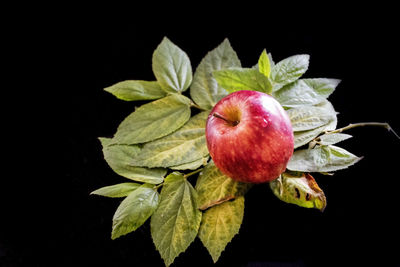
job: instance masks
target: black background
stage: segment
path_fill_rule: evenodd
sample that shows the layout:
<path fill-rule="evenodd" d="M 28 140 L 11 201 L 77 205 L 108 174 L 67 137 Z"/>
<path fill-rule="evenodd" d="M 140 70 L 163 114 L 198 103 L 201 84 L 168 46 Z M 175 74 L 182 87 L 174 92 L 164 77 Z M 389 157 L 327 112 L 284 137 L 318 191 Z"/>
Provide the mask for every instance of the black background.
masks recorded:
<path fill-rule="evenodd" d="M 6 165 L 11 171 L 1 188 L 3 213 L 0 237 L 0 266 L 164 266 L 152 242 L 148 221 L 135 232 L 114 241 L 110 239 L 112 216 L 120 200 L 89 196 L 90 192 L 100 187 L 126 181 L 111 170 L 103 159 L 98 137 L 113 135 L 119 123 L 140 104 L 118 100 L 101 89 L 114 83 L 129 79 L 154 80 L 150 64 L 152 53 L 165 35 L 189 55 L 194 70 L 204 55 L 228 37 L 245 67 L 254 66 L 263 48 L 270 52 L 276 62 L 291 55 L 305 53 L 311 56 L 309 69 L 304 77 L 314 78 L 318 77 L 337 78 L 343 80 L 330 98 L 339 114 L 339 127 L 355 122 L 374 121 L 388 122 L 400 133 L 398 105 L 398 44 L 394 17 L 390 7 L 360 6 L 353 10 L 327 5 L 314 10 L 296 10 L 252 8 L 227 12 L 217 9 L 210 13 L 211 5 L 196 13 L 190 8 L 168 13 L 160 7 L 154 12 L 143 12 L 138 8 L 119 15 L 111 11 L 87 17 L 96 12 L 90 8 L 80 12 L 67 12 L 61 16 L 56 12 L 35 24 L 27 22 L 24 33 L 14 33 L 21 38 L 11 55 L 23 54 L 15 67 L 18 82 L 13 86 L 33 93 L 32 98 L 17 96 L 23 115 L 16 115 L 12 125 L 21 126 L 21 117 L 25 121 L 21 148 L 14 147 L 17 134 L 4 145 L 13 148 Z M 399 176 L 397 170 L 400 141 L 392 134 L 381 128 L 358 128 L 348 132 L 355 137 L 342 143 L 342 147 L 364 158 L 353 167 L 338 172 L 332 177 L 315 174 L 315 178 L 327 196 L 328 205 L 323 213 L 283 203 L 274 197 L 266 184 L 254 187 L 246 197 L 244 220 L 239 233 L 228 246 L 215 266 L 355 266 L 364 265 L 395 266 L 400 264 L 398 249 Z M 175 259 L 174 266 L 213 266 L 212 259 L 197 238 L 186 251 Z M 28 87 L 26 82 L 31 76 L 35 78 Z"/>

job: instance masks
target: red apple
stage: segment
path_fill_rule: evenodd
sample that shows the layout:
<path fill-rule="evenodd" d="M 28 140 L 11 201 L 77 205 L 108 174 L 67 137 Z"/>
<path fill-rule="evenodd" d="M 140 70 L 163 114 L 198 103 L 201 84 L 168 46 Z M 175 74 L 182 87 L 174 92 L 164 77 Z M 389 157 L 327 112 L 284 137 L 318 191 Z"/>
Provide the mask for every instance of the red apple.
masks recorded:
<path fill-rule="evenodd" d="M 206 129 L 206 136 L 208 149 L 212 159 L 221 172 L 235 180 L 244 182 L 257 183 L 269 182 L 277 178 L 281 173 L 285 171 L 287 163 L 292 155 L 294 148 L 294 138 L 290 120 L 284 109 L 274 98 L 267 94 L 261 92 L 244 90 L 232 93 L 220 100 L 212 110 L 207 120 Z"/>

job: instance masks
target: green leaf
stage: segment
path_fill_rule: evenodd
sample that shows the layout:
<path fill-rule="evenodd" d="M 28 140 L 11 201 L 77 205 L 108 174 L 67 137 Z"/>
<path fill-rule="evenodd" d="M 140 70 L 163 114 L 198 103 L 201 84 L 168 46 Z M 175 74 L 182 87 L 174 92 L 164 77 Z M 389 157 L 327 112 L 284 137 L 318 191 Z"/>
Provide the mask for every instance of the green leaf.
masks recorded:
<path fill-rule="evenodd" d="M 332 116 L 333 120 L 328 123 L 324 128 L 324 131 L 331 131 L 336 129 L 337 123 L 337 116 L 338 112 L 336 112 L 332 104 L 328 100 L 324 100 L 324 101 L 314 106 L 319 107 L 320 107 L 325 109 L 332 114 Z"/>
<path fill-rule="evenodd" d="M 153 213 L 157 207 L 159 200 L 158 192 L 153 187 L 155 186 L 147 184 L 144 184 L 138 188 L 127 196 L 121 203 L 117 209 L 114 215 L 113 220 L 112 235 L 112 239 L 115 239 L 123 235 L 125 235 L 135 230 L 143 224 Z"/>
<path fill-rule="evenodd" d="M 313 105 L 318 104 L 324 101 L 324 97 L 320 95 L 315 91 L 303 80 L 298 80 L 286 85 L 279 90 L 273 93 L 274 98 L 283 106 L 289 108 L 293 108 L 302 107 L 306 105 Z"/>
<path fill-rule="evenodd" d="M 309 65 L 309 55 L 296 55 L 285 59 L 279 62 L 271 69 L 271 73 L 270 77 L 272 81 L 273 85 L 273 91 L 277 91 L 285 85 L 293 82 L 300 78 L 307 70 Z"/>
<path fill-rule="evenodd" d="M 152 63 L 153 72 L 162 89 L 167 92 L 182 92 L 186 90 L 190 85 L 192 81 L 192 70 L 189 58 L 187 54 L 169 40 L 168 38 L 164 37 L 164 38 L 153 54 Z"/>
<path fill-rule="evenodd" d="M 289 108 L 293 108 L 300 107 L 306 105 L 315 105 L 320 103 L 324 101 L 334 90 L 341 80 L 334 79 L 317 78 L 315 79 L 301 79 L 283 86 L 282 88 L 274 92 L 273 95 L 282 106 Z"/>
<path fill-rule="evenodd" d="M 338 112 L 336 112 L 333 106 L 330 101 L 326 100 L 314 106 L 319 107 L 326 109 L 332 114 L 332 118 L 333 117 L 335 118 L 326 126 L 325 131 L 331 131 L 336 129 L 337 123 L 337 116 Z M 334 113 L 336 115 L 333 115 Z"/>
<path fill-rule="evenodd" d="M 161 199 L 158 207 L 151 219 L 151 234 L 155 245 L 166 265 L 169 266 L 180 253 L 185 251 L 197 235 L 200 225 L 202 214 L 197 208 L 197 194 L 193 187 L 184 177 L 181 173 L 175 172 L 166 177 L 160 196 Z"/>
<path fill-rule="evenodd" d="M 270 70 L 271 69 L 275 66 L 275 62 L 273 61 L 271 53 L 269 53 L 267 54 L 270 66 Z M 255 64 L 252 68 L 260 71 L 259 66 L 259 62 L 256 63 L 258 64 Z"/>
<path fill-rule="evenodd" d="M 296 150 L 287 165 L 287 169 L 294 171 L 309 172 L 330 172 L 347 168 L 362 159 L 345 150 L 341 148 L 331 145 L 328 146 L 317 146 L 312 149 L 308 149 Z"/>
<path fill-rule="evenodd" d="M 109 166 L 118 174 L 126 178 L 136 181 L 148 183 L 153 184 L 158 184 L 162 182 L 167 171 L 166 169 L 157 168 L 151 169 L 131 166 L 131 160 L 139 154 L 140 150 L 139 146 L 135 145 L 112 145 L 113 141 L 109 138 L 99 138 L 103 147 L 103 151 L 104 157 Z"/>
<path fill-rule="evenodd" d="M 322 165 L 323 166 L 329 163 L 330 151 L 326 147 L 318 146 L 312 149 L 307 149 L 299 150 L 295 151 L 292 157 L 289 162 L 287 167 L 289 170 L 296 171 L 318 172 L 320 171 L 325 172 L 325 170 L 320 170 Z"/>
<path fill-rule="evenodd" d="M 326 127 L 326 125 L 324 125 L 317 128 L 311 130 L 294 132 L 294 147 L 295 149 L 304 145 L 310 142 L 311 141 L 323 132 L 325 131 Z"/>
<path fill-rule="evenodd" d="M 209 158 L 209 156 L 207 156 L 205 157 L 188 163 L 180 164 L 182 165 L 177 165 L 169 167 L 170 168 L 174 170 L 193 170 L 197 169 L 201 166 L 205 166 L 206 165 Z"/>
<path fill-rule="evenodd" d="M 219 100 L 228 94 L 228 92 L 220 86 L 218 85 L 217 81 L 213 78 L 212 73 L 217 70 L 225 69 L 231 67 L 240 67 L 241 65 L 240 61 L 236 53 L 231 46 L 227 38 L 218 47 L 211 51 L 202 59 L 195 72 L 190 90 L 190 94 L 195 103 L 206 110 L 211 110 Z"/>
<path fill-rule="evenodd" d="M 199 237 L 203 244 L 207 248 L 215 264 L 226 246 L 239 231 L 244 215 L 244 198 L 243 196 L 231 201 L 225 202 L 219 205 L 213 207 L 204 212 L 199 232 Z"/>
<path fill-rule="evenodd" d="M 272 86 L 268 78 L 257 70 L 250 68 L 231 68 L 227 69 L 215 71 L 213 73 L 214 78 L 217 80 L 218 84 L 224 88 L 230 93 L 237 91 L 244 90 L 249 90 L 258 91 L 266 93 L 271 93 Z"/>
<path fill-rule="evenodd" d="M 118 98 L 122 100 L 128 101 L 143 100 L 149 100 L 158 99 L 166 96 L 166 94 L 161 88 L 157 81 L 153 81 L 131 80 L 122 81 L 104 89 L 106 91 L 112 94 Z"/>
<path fill-rule="evenodd" d="M 340 82 L 342 80 L 337 79 L 319 78 L 315 78 L 311 79 L 302 79 L 302 81 L 308 85 L 311 88 L 319 95 L 324 98 L 328 98 L 332 92 L 333 92 Z"/>
<path fill-rule="evenodd" d="M 291 121 L 292 127 L 294 132 L 314 129 L 321 126 L 325 125 L 331 121 L 335 118 L 336 114 L 331 112 L 328 110 L 320 107 L 310 106 L 304 106 L 300 108 L 290 109 L 286 111 Z"/>
<path fill-rule="evenodd" d="M 202 159 L 208 155 L 208 152 L 205 135 L 205 126 L 207 118 L 209 112 L 208 111 L 202 112 L 194 116 L 179 130 L 163 138 L 145 144 L 138 155 L 131 161 L 131 165 L 136 166 L 159 167 L 168 167 L 180 165 Z"/>
<path fill-rule="evenodd" d="M 324 193 L 319 187 L 315 180 L 311 175 L 303 173 L 299 175 L 294 175 L 287 173 L 283 173 L 281 177 L 269 183 L 272 190 L 275 195 L 281 200 L 287 203 L 295 204 L 302 207 L 309 208 L 315 208 L 323 211 L 326 206 L 326 198 Z"/>
<path fill-rule="evenodd" d="M 329 112 L 332 116 L 332 120 L 331 120 L 326 124 L 311 130 L 302 131 L 294 132 L 294 148 L 297 148 L 304 145 L 308 143 L 325 131 L 331 131 L 335 129 L 337 124 L 337 119 L 336 114 L 337 114 L 332 105 L 328 100 L 326 100 L 317 105 L 314 106 L 321 108 L 322 108 Z"/>
<path fill-rule="evenodd" d="M 352 137 L 352 136 L 348 134 L 338 133 L 329 133 L 319 136 L 319 140 L 318 143 L 322 145 L 332 145 L 348 139 Z"/>
<path fill-rule="evenodd" d="M 219 169 L 215 165 L 213 161 L 210 161 L 203 170 L 200 174 L 197 180 L 196 187 L 195 187 L 198 193 L 198 201 L 199 209 L 204 210 L 208 208 L 243 195 L 249 190 L 252 184 L 248 183 L 238 182 L 221 173 Z"/>
<path fill-rule="evenodd" d="M 273 61 L 272 54 L 270 53 L 268 53 L 268 56 L 271 69 L 272 71 L 272 69 L 275 65 L 275 62 Z"/>
<path fill-rule="evenodd" d="M 151 141 L 167 135 L 183 126 L 190 118 L 190 99 L 184 96 L 176 94 L 173 94 L 161 99 L 145 104 L 138 108 L 126 118 L 119 126 L 117 132 L 114 137 L 114 141 L 119 144 L 137 144 Z"/>
<path fill-rule="evenodd" d="M 117 184 L 109 186 L 103 187 L 92 192 L 89 194 L 93 194 L 108 197 L 115 198 L 124 197 L 128 196 L 131 192 L 135 190 L 141 186 L 141 184 L 135 183 L 119 183 L 121 184 Z"/>
<path fill-rule="evenodd" d="M 259 71 L 267 77 L 270 77 L 271 67 L 270 61 L 265 49 L 264 49 L 258 61 L 258 67 Z"/>

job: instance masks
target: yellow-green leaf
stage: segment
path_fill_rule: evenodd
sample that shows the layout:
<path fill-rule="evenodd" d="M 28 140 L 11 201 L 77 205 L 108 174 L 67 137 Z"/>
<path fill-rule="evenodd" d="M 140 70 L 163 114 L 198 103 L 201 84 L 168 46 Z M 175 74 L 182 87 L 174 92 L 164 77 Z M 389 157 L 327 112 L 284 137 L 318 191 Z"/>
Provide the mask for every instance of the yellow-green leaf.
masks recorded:
<path fill-rule="evenodd" d="M 271 66 L 268 55 L 265 49 L 264 49 L 258 61 L 258 65 L 259 71 L 267 77 L 270 77 L 271 67 Z"/>
<path fill-rule="evenodd" d="M 135 190 L 141 186 L 141 184 L 137 183 L 119 183 L 121 184 L 117 184 L 100 188 L 90 193 L 91 194 L 114 198 L 124 197 L 128 196 L 131 192 Z"/>
<path fill-rule="evenodd" d="M 169 38 L 164 37 L 164 38 L 153 54 L 152 63 L 153 72 L 162 88 L 165 92 L 173 93 L 174 92 L 182 92 L 186 90 L 190 85 L 192 80 L 192 70 L 189 58 L 186 53 L 168 39 Z"/>
<path fill-rule="evenodd" d="M 295 204 L 302 207 L 311 208 L 315 208 L 323 211 L 326 206 L 326 198 L 323 191 L 319 187 L 315 180 L 311 175 L 302 173 L 300 175 L 296 175 L 287 173 L 283 173 L 280 178 L 270 182 L 270 186 L 274 194 L 281 200 L 288 203 Z"/>
<path fill-rule="evenodd" d="M 207 164 L 209 157 L 210 156 L 206 156 L 206 157 L 199 159 L 188 163 L 180 164 L 182 165 L 177 165 L 169 167 L 170 168 L 174 170 L 193 170 L 197 169 L 201 166 L 205 166 Z"/>
<path fill-rule="evenodd" d="M 158 192 L 155 190 L 153 185 L 148 184 L 144 184 L 129 194 L 121 203 L 117 209 L 114 215 L 113 220 L 112 235 L 112 239 L 115 239 L 123 235 L 125 235 L 135 230 L 143 224 L 153 213 L 157 207 L 159 200 Z"/>
<path fill-rule="evenodd" d="M 252 184 L 240 182 L 236 181 L 221 173 L 219 169 L 215 165 L 213 161 L 210 161 L 205 167 L 200 174 L 197 180 L 196 187 L 198 194 L 198 204 L 200 209 L 203 210 L 216 205 L 243 195 L 251 188 Z"/>
<path fill-rule="evenodd" d="M 212 207 L 206 211 L 205 211 L 203 215 L 199 232 L 199 237 L 203 244 L 205 246 L 212 257 L 214 264 L 218 260 L 222 252 L 226 246 L 239 231 L 244 215 L 244 197 L 242 196 L 232 201 L 228 201 L 216 206 Z"/>
<path fill-rule="evenodd" d="M 151 234 L 155 245 L 166 265 L 169 266 L 180 253 L 184 252 L 193 241 L 197 235 L 200 225 L 202 215 L 197 206 L 197 193 L 191 185 L 180 172 L 175 172 L 166 177 L 160 196 L 160 203 L 157 209 L 151 218 Z"/>
<path fill-rule="evenodd" d="M 206 143 L 205 132 L 205 126 L 208 114 L 208 110 L 207 112 L 202 112 L 194 116 L 179 130 L 165 137 L 145 144 L 138 155 L 131 160 L 131 165 L 137 166 L 156 167 L 168 167 L 180 165 L 193 162 L 202 159 L 208 155 L 208 151 Z"/>
<path fill-rule="evenodd" d="M 250 68 L 230 68 L 212 72 L 214 77 L 217 80 L 218 84 L 228 91 L 230 93 L 237 91 L 244 90 L 249 90 L 258 91 L 266 93 L 271 94 L 272 86 L 268 78 L 257 70 Z"/>
<path fill-rule="evenodd" d="M 219 46 L 211 51 L 203 58 L 195 71 L 192 84 L 190 88 L 190 94 L 195 103 L 204 109 L 211 110 L 220 99 L 229 93 L 219 85 L 212 75 L 213 71 L 234 67 L 240 67 L 241 65 L 240 61 L 236 53 L 231 46 L 227 38 Z"/>
<path fill-rule="evenodd" d="M 157 81 L 153 81 L 131 80 L 127 80 L 125 81 L 119 82 L 115 84 L 104 89 L 106 91 L 112 94 L 118 98 L 122 100 L 128 101 L 143 100 L 149 100 L 158 99 L 166 96 L 166 93 L 161 88 Z"/>
<path fill-rule="evenodd" d="M 99 138 L 103 147 L 103 151 L 104 157 L 106 161 L 113 171 L 120 175 L 124 177 L 135 181 L 148 183 L 153 184 L 158 184 L 162 182 L 167 171 L 166 169 L 158 168 L 150 168 L 136 167 L 131 165 L 132 159 L 137 156 L 140 152 L 140 147 L 136 145 L 113 145 L 113 140 L 109 138 Z"/>
<path fill-rule="evenodd" d="M 176 94 L 171 94 L 171 95 L 155 101 L 145 104 L 138 108 L 126 118 L 119 126 L 116 134 L 113 139 L 114 142 L 120 144 L 137 144 L 151 141 L 167 135 L 173 132 L 181 127 L 189 120 L 191 112 L 190 109 L 190 99 L 182 95 Z"/>

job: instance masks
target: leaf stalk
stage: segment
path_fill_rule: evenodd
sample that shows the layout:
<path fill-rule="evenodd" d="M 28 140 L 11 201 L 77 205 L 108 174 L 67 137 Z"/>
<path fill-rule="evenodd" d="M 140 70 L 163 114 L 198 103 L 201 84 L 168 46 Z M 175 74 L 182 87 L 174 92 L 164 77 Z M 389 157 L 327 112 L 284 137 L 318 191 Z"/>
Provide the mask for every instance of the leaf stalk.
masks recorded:
<path fill-rule="evenodd" d="M 198 169 L 189 173 L 185 174 L 184 177 L 186 179 L 191 176 L 196 174 L 202 171 L 203 169 L 204 168 L 199 168 L 201 169 Z"/>
<path fill-rule="evenodd" d="M 159 184 L 154 186 L 153 188 L 156 190 L 162 186 L 163 186 L 164 182 L 163 182 Z"/>
<path fill-rule="evenodd" d="M 190 106 L 198 109 L 202 111 L 207 111 L 207 110 L 194 103 L 192 100 Z"/>

